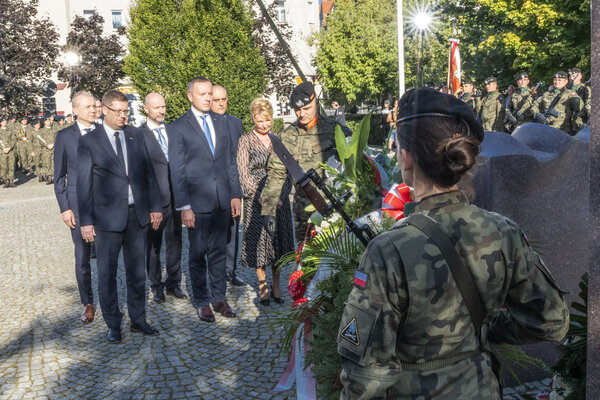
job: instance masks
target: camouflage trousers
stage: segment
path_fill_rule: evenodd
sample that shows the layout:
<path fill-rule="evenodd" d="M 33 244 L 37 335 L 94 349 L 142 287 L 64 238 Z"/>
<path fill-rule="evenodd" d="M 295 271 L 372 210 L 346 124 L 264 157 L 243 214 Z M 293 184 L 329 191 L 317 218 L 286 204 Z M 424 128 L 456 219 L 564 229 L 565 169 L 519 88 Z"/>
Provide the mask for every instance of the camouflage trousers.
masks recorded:
<path fill-rule="evenodd" d="M 39 174 L 49 175 L 53 175 L 53 151 L 46 148 L 42 148 L 40 152 L 39 167 Z"/>
<path fill-rule="evenodd" d="M 4 153 L 4 151 L 0 149 L 0 180 L 5 180 L 9 179 L 13 180 L 15 177 L 15 150 L 14 148 L 8 153 Z"/>
<path fill-rule="evenodd" d="M 25 142 L 18 142 L 17 145 L 17 155 L 19 167 L 22 169 L 30 169 L 33 165 L 33 158 L 31 155 L 32 151 L 32 147 L 29 143 Z"/>
<path fill-rule="evenodd" d="M 304 211 L 306 207 L 311 204 L 310 200 L 301 192 L 296 192 L 293 203 L 292 210 L 294 218 L 295 239 L 298 243 L 303 242 L 307 234 L 307 229 L 309 224 L 308 221 L 313 212 Z"/>

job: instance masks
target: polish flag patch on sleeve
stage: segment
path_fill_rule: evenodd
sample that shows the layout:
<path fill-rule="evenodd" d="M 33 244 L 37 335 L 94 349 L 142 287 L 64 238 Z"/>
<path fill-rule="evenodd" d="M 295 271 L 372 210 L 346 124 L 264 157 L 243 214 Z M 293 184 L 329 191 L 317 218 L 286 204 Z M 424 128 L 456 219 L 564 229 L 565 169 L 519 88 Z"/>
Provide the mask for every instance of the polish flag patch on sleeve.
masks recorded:
<path fill-rule="evenodd" d="M 368 274 L 365 273 L 357 270 L 355 273 L 355 275 L 353 283 L 358 287 L 362 289 L 364 289 L 366 286 L 368 279 Z"/>

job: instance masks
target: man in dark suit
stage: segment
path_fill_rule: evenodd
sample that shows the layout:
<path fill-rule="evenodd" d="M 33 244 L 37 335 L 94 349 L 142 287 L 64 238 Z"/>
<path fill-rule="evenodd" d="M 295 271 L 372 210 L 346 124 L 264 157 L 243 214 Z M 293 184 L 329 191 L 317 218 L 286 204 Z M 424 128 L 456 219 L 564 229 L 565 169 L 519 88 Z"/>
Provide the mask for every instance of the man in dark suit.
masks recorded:
<path fill-rule="evenodd" d="M 81 235 L 76 191 L 77 177 L 77 150 L 80 138 L 92 130 L 95 117 L 95 100 L 93 95 L 87 92 L 82 91 L 74 94 L 72 101 L 73 112 L 77 117 L 77 122 L 58 132 L 56 138 L 54 152 L 54 189 L 64 223 L 70 228 L 75 250 L 75 270 L 79 293 L 84 309 L 80 316 L 80 320 L 84 323 L 89 323 L 93 321 L 95 313 L 92 285 L 92 277 L 90 263 L 90 244 L 84 241 Z"/>
<path fill-rule="evenodd" d="M 148 238 L 146 266 L 154 301 L 159 303 L 165 300 L 163 288 L 166 287 L 166 293 L 177 298 L 187 298 L 180 287 L 181 279 L 181 270 L 180 266 L 182 246 L 182 232 L 181 213 L 175 210 L 169 174 L 168 149 L 169 137 L 164 122 L 166 111 L 165 99 L 158 93 L 151 93 L 146 96 L 143 107 L 148 120 L 140 127 L 144 134 L 145 145 L 153 166 L 156 176 L 160 192 L 161 202 L 163 209 L 161 226 L 156 230 L 148 229 Z M 166 267 L 167 277 L 165 283 L 161 282 L 162 272 L 160 254 L 163 238 L 163 231 L 165 236 L 166 250 Z"/>
<path fill-rule="evenodd" d="M 216 319 L 209 304 L 223 316 L 229 318 L 235 317 L 235 313 L 226 301 L 226 286 L 225 256 L 227 232 L 229 228 L 229 218 L 239 216 L 241 193 L 236 164 L 232 154 L 232 142 L 227 132 L 226 120 L 209 112 L 212 99 L 212 83 L 205 77 L 195 77 L 188 83 L 187 96 L 192 105 L 189 111 L 169 125 L 170 142 L 169 149 L 169 162 L 176 208 L 182 211 L 182 222 L 188 228 L 190 244 L 189 267 L 193 293 L 197 303 L 199 319 L 206 322 L 212 322 Z M 207 273 L 210 277 L 210 292 L 207 288 Z"/>
<path fill-rule="evenodd" d="M 129 112 L 127 96 L 116 90 L 108 90 L 101 99 L 105 122 L 80 139 L 78 148 L 77 193 L 82 237 L 87 242 L 96 241 L 99 299 L 104 319 L 109 329 L 107 340 L 112 343 L 121 343 L 121 324 L 122 314 L 119 310 L 116 279 L 119 253 L 122 247 L 126 273 L 127 303 L 132 332 L 142 332 L 148 335 L 157 335 L 158 331 L 146 323 L 145 304 L 145 249 L 148 224 L 157 229 L 162 219 L 162 210 L 159 191 L 152 165 L 147 153 L 142 132 L 136 128 L 125 126 Z"/>
<path fill-rule="evenodd" d="M 243 127 L 241 119 L 226 113 L 228 105 L 227 91 L 222 85 L 213 85 L 213 96 L 211 110 L 214 114 L 222 115 L 226 120 L 229 135 L 232 139 L 232 153 L 235 160 L 237 155 L 237 144 L 240 138 L 243 134 Z M 226 259 L 226 278 L 233 286 L 244 286 L 243 280 L 236 275 L 237 264 L 239 235 L 239 227 L 240 217 L 230 218 L 230 229 L 227 236 Z"/>

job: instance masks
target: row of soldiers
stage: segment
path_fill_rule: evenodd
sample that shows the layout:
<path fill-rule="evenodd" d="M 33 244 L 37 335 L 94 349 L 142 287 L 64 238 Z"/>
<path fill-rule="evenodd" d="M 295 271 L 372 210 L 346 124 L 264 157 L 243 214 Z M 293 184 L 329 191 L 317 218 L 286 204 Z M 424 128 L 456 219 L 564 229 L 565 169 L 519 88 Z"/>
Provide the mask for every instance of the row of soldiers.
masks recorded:
<path fill-rule="evenodd" d="M 572 68 L 568 72 L 560 71 L 552 75 L 553 83 L 546 92 L 539 93 L 541 83 L 537 84 L 533 89 L 529 87 L 530 81 L 527 72 L 520 72 L 515 78 L 517 87 L 508 89 L 506 97 L 498 91 L 497 79 L 493 76 L 488 78 L 484 81 L 486 93 L 483 97 L 478 95 L 474 88 L 473 82 L 469 79 L 462 79 L 462 94 L 458 97 L 463 101 L 471 105 L 474 113 L 486 131 L 494 131 L 511 133 L 516 127 L 528 122 L 535 122 L 545 124 L 559 129 L 571 135 L 575 135 L 578 131 L 588 126 L 591 108 L 591 87 L 586 83 L 582 83 L 582 74 L 580 68 Z"/>
<path fill-rule="evenodd" d="M 53 183 L 53 151 L 55 138 L 58 131 L 74 123 L 71 115 L 56 122 L 53 115 L 45 117 L 35 118 L 30 121 L 28 117 L 23 116 L 17 124 L 15 116 L 8 117 L 0 117 L 0 183 L 5 188 L 14 187 L 15 173 L 20 168 L 25 175 L 35 172 L 38 176 L 40 182 Z"/>

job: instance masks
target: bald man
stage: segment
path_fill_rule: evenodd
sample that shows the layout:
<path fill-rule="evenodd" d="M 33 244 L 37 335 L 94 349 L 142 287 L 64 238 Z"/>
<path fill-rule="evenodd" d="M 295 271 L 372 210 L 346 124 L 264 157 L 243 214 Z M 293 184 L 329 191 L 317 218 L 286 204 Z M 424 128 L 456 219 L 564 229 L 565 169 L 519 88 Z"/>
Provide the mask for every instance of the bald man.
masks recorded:
<path fill-rule="evenodd" d="M 155 230 L 149 229 L 146 264 L 148 277 L 151 283 L 152 298 L 154 302 L 160 303 L 165 300 L 164 288 L 166 293 L 180 299 L 187 297 L 180 287 L 181 279 L 182 226 L 181 217 L 181 211 L 175 211 L 170 176 L 168 154 L 169 136 L 164 123 L 166 112 L 166 105 L 164 97 L 158 93 L 149 93 L 145 99 L 143 108 L 147 118 L 146 122 L 139 127 L 144 133 L 145 144 L 155 172 L 160 192 L 161 202 L 163 209 L 163 217 L 159 229 Z M 167 276 L 165 282 L 162 281 L 162 266 L 160 258 L 160 254 L 163 238 L 163 231 L 165 235 L 166 255 L 166 270 Z"/>
<path fill-rule="evenodd" d="M 235 159 L 237 152 L 237 142 L 244 132 L 241 119 L 226 113 L 228 106 L 228 97 L 226 89 L 220 85 L 213 85 L 213 97 L 211 105 L 211 111 L 222 116 L 226 119 L 228 133 L 231 137 L 234 144 L 233 149 L 233 156 Z M 236 274 L 238 253 L 239 235 L 239 227 L 240 217 L 230 219 L 230 230 L 227 236 L 226 263 L 226 278 L 233 286 L 244 286 L 244 281 Z"/>

